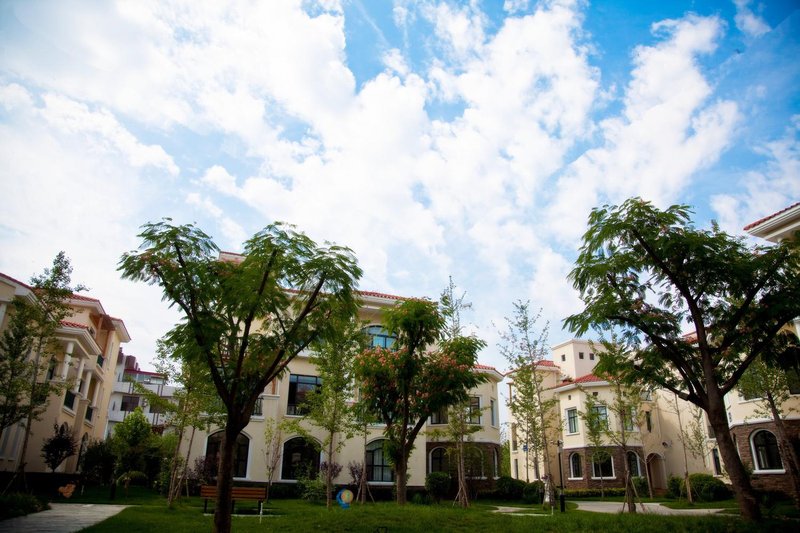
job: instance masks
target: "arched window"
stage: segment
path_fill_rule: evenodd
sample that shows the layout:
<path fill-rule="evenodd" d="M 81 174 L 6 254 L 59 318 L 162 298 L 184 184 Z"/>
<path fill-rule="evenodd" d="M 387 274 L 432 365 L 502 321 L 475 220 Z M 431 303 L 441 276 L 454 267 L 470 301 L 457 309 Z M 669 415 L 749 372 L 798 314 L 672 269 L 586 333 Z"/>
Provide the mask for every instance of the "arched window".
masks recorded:
<path fill-rule="evenodd" d="M 500 474 L 500 454 L 497 448 L 493 448 L 493 477 L 498 478 Z"/>
<path fill-rule="evenodd" d="M 627 454 L 627 459 L 630 476 L 634 477 L 638 477 L 642 476 L 641 471 L 639 457 L 635 452 L 629 451 Z"/>
<path fill-rule="evenodd" d="M 249 451 L 249 443 L 250 439 L 241 433 L 237 436 L 233 456 L 233 476 L 242 478 L 247 477 L 247 470 Z M 209 436 L 207 440 L 206 453 L 206 460 L 210 465 L 212 477 L 216 477 L 217 473 L 221 444 L 224 434 L 220 431 Z"/>
<path fill-rule="evenodd" d="M 295 480 L 304 475 L 310 477 L 314 477 L 320 468 L 320 455 L 316 448 L 312 443 L 301 437 L 296 437 L 289 440 L 284 444 L 283 449 L 282 472 L 281 477 L 285 480 Z"/>
<path fill-rule="evenodd" d="M 570 478 L 583 478 L 582 465 L 582 456 L 578 453 L 572 453 L 569 457 L 570 474 Z"/>
<path fill-rule="evenodd" d="M 385 455 L 383 447 L 385 440 L 376 440 L 366 446 L 366 455 L 367 477 L 368 481 L 379 482 L 394 482 L 394 473 L 388 459 Z"/>
<path fill-rule="evenodd" d="M 465 469 L 465 474 L 467 478 L 484 478 L 484 459 L 482 451 L 476 447 L 469 447 L 465 449 L 464 457 Z"/>
<path fill-rule="evenodd" d="M 756 470 L 782 470 L 783 466 L 778 447 L 777 440 L 774 434 L 766 430 L 760 430 L 753 433 L 751 439 Z"/>
<path fill-rule="evenodd" d="M 431 451 L 430 458 L 430 472 L 448 472 L 449 470 L 446 449 L 438 447 Z"/>
<path fill-rule="evenodd" d="M 371 339 L 371 347 L 391 348 L 396 341 L 396 337 L 389 334 L 382 326 L 376 325 L 367 327 L 364 331 Z"/>

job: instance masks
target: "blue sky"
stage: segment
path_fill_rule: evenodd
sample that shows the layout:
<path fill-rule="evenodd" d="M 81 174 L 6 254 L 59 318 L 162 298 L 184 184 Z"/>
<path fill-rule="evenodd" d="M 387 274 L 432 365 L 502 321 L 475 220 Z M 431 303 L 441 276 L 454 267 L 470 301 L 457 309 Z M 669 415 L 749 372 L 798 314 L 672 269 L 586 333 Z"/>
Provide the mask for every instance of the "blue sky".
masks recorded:
<path fill-rule="evenodd" d="M 125 351 L 149 362 L 157 340 L 176 320 L 156 289 L 120 281 L 115 268 L 120 255 L 138 245 L 137 227 L 165 216 L 204 227 L 224 250 L 238 251 L 244 239 L 275 219 L 293 222 L 316 239 L 353 247 L 365 272 L 360 288 L 402 295 L 437 297 L 451 274 L 473 304 L 470 328 L 489 342 L 481 361 L 506 369 L 496 350 L 497 334 L 515 299 L 530 300 L 549 322 L 552 345 L 569 338 L 560 321 L 581 307 L 568 279 L 590 208 L 639 194 L 661 206 L 684 202 L 694 206 L 699 226 L 714 220 L 736 235 L 745 224 L 800 200 L 800 101 L 800 6 L 797 1 L 588 2 L 574 1 L 300 0 L 268 2 L 134 2 L 8 1 L 0 5 L 0 177 L 4 203 L 0 216 L 0 271 L 24 279 L 46 267 L 60 249 L 74 261 L 74 280 L 88 285 L 110 314 L 124 318 L 133 338 Z"/>

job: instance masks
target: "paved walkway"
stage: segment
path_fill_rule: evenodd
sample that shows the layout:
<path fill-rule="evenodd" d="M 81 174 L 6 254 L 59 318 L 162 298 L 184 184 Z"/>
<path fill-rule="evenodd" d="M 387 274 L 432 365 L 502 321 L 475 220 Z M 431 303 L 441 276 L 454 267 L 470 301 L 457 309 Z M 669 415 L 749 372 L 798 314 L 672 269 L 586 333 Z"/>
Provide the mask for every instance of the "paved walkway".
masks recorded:
<path fill-rule="evenodd" d="M 50 503 L 51 509 L 37 513 L 2 521 L 0 521 L 0 532 L 27 533 L 72 533 L 100 522 L 117 514 L 128 506 L 122 505 L 76 504 Z"/>
<path fill-rule="evenodd" d="M 698 515 L 715 514 L 724 509 L 672 509 L 657 503 L 647 503 L 645 504 L 637 504 L 637 511 L 646 514 L 675 515 Z M 578 510 L 585 511 L 605 513 L 619 513 L 623 511 L 623 502 L 599 502 L 593 501 L 591 502 L 576 502 L 578 506 Z"/>
<path fill-rule="evenodd" d="M 647 503 L 645 504 L 637 504 L 637 511 L 646 514 L 671 515 L 704 515 L 718 513 L 724 509 L 672 509 L 657 503 Z M 578 506 L 578 510 L 584 511 L 606 513 L 619 513 L 623 511 L 623 503 L 619 502 L 599 502 L 591 501 L 589 502 L 575 502 Z M 525 508 L 505 506 L 499 506 L 492 512 L 513 514 L 515 516 L 548 516 L 550 515 L 539 513 L 524 513 L 531 508 Z M 557 508 L 554 514 L 559 514 Z"/>

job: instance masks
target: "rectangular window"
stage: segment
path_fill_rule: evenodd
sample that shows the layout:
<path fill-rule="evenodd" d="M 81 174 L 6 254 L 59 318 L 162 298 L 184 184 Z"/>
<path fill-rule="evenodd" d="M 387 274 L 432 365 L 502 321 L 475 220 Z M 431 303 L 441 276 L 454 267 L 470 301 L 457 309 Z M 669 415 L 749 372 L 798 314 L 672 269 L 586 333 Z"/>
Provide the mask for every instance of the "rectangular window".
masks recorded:
<path fill-rule="evenodd" d="M 589 358 L 590 360 L 594 360 L 595 358 L 595 354 L 593 353 L 589 353 Z"/>
<path fill-rule="evenodd" d="M 131 412 L 135 410 L 139 405 L 139 397 L 137 396 L 123 395 L 122 400 L 121 407 L 121 411 L 126 412 Z"/>
<path fill-rule="evenodd" d="M 431 424 L 447 424 L 448 420 L 447 407 L 438 410 L 431 415 Z"/>
<path fill-rule="evenodd" d="M 579 352 L 579 359 L 584 359 L 584 352 Z"/>
<path fill-rule="evenodd" d="M 496 427 L 497 425 L 497 420 L 496 403 L 494 399 L 490 399 L 490 408 L 491 426 Z"/>
<path fill-rule="evenodd" d="M 652 421 L 651 412 L 646 410 L 645 415 L 645 419 L 646 427 L 648 432 L 652 432 Z"/>
<path fill-rule="evenodd" d="M 629 412 L 623 417 L 623 424 L 625 431 L 633 432 L 637 430 L 635 422 L 636 420 L 636 415 L 635 408 L 631 407 Z"/>
<path fill-rule="evenodd" d="M 514 475 L 515 479 L 519 479 L 519 474 L 518 459 L 514 459 Z"/>
<path fill-rule="evenodd" d="M 263 398 L 260 397 L 256 399 L 253 410 L 252 416 L 256 416 L 258 417 L 263 416 Z"/>
<path fill-rule="evenodd" d="M 562 354 L 561 357 L 561 361 L 564 362 L 566 361 L 566 357 L 565 354 Z"/>
<path fill-rule="evenodd" d="M 790 394 L 800 394 L 800 372 L 795 369 L 789 369 L 786 374 L 786 378 Z"/>
<path fill-rule="evenodd" d="M 717 448 L 712 448 L 712 456 L 715 475 L 722 476 L 722 470 L 719 452 Z"/>
<path fill-rule="evenodd" d="M 593 478 L 614 478 L 614 473 L 613 462 L 611 456 L 609 456 L 603 461 L 593 461 Z"/>
<path fill-rule="evenodd" d="M 578 433 L 578 412 L 576 408 L 567 409 L 568 433 L 573 434 Z"/>
<path fill-rule="evenodd" d="M 715 436 L 715 433 L 712 425 L 708 424 L 707 425 L 707 434 L 709 438 L 713 439 L 717 438 Z"/>
<path fill-rule="evenodd" d="M 469 416 L 467 422 L 471 424 L 481 425 L 481 414 L 480 397 L 476 396 L 470 397 Z"/>
<path fill-rule="evenodd" d="M 322 383 L 321 378 L 314 376 L 297 375 L 293 374 L 290 377 L 287 411 L 287 415 L 303 415 L 307 413 L 307 408 L 304 407 L 310 392 L 317 389 Z"/>
<path fill-rule="evenodd" d="M 597 414 L 599 421 L 601 427 L 608 429 L 608 420 L 607 407 L 604 405 L 596 405 L 592 407 L 593 412 Z"/>
<path fill-rule="evenodd" d="M 518 446 L 517 437 L 517 428 L 516 424 L 512 424 L 511 427 L 511 451 L 517 451 Z"/>

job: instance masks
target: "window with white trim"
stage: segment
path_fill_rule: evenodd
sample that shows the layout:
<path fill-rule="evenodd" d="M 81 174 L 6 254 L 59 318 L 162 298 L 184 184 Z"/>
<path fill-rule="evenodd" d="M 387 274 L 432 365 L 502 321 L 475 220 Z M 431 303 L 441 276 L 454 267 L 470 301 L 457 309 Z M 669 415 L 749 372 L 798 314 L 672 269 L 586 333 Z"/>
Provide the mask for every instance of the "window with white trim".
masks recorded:
<path fill-rule="evenodd" d="M 606 479 L 615 477 L 614 471 L 613 458 L 609 455 L 602 461 L 593 460 L 592 465 L 593 474 L 593 478 L 599 479 L 601 478 Z"/>
<path fill-rule="evenodd" d="M 629 451 L 627 454 L 627 459 L 629 472 L 631 477 L 639 477 L 642 475 L 641 472 L 639 456 L 635 452 Z"/>
<path fill-rule="evenodd" d="M 467 423 L 471 424 L 480 425 L 481 423 L 481 413 L 480 396 L 473 396 L 470 398 L 469 413 Z"/>
<path fill-rule="evenodd" d="M 580 454 L 574 451 L 569 457 L 570 479 L 579 479 L 583 478 L 582 465 L 582 458 Z"/>
<path fill-rule="evenodd" d="M 578 433 L 578 412 L 577 408 L 570 408 L 566 410 L 567 424 L 568 433 L 573 434 Z"/>
<path fill-rule="evenodd" d="M 776 437 L 773 433 L 767 430 L 757 430 L 751 436 L 751 444 L 756 471 L 782 471 L 784 470 Z"/>

